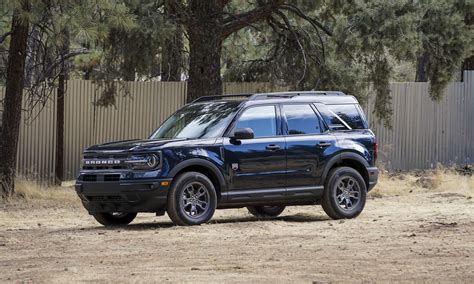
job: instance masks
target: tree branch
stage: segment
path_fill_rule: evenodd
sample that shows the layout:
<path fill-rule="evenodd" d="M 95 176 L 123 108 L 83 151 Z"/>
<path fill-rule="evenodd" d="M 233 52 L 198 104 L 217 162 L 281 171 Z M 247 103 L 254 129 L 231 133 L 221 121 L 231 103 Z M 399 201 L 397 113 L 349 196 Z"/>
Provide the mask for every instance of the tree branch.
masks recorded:
<path fill-rule="evenodd" d="M 292 35 L 298 46 L 302 55 L 304 63 L 304 66 L 303 73 L 298 83 L 299 84 L 303 81 L 306 75 L 307 67 L 307 62 L 305 49 L 300 41 L 298 36 L 296 32 L 292 26 L 288 18 L 280 11 L 276 11 L 276 14 L 282 18 L 285 24 Z"/>
<path fill-rule="evenodd" d="M 165 13 L 169 13 L 169 16 L 177 23 L 175 24 L 184 25 L 187 23 L 188 19 L 188 11 L 187 6 L 185 6 L 181 0 L 177 1 L 178 0 L 164 0 L 163 3 L 165 11 Z"/>
<path fill-rule="evenodd" d="M 241 13 L 237 15 L 231 15 L 227 17 L 227 18 L 223 20 L 223 24 L 221 38 L 224 39 L 233 33 L 258 21 L 262 20 L 268 16 L 277 9 L 277 5 L 269 4 L 271 5 L 266 5 L 258 7 L 250 11 Z"/>
<path fill-rule="evenodd" d="M 280 5 L 281 10 L 282 9 L 287 10 L 292 12 L 303 19 L 307 21 L 316 29 L 320 29 L 330 36 L 332 36 L 333 35 L 331 31 L 322 24 L 316 20 L 311 18 L 304 14 L 304 12 L 299 9 L 299 8 L 292 4 L 284 4 Z"/>
<path fill-rule="evenodd" d="M 48 60 L 44 59 L 42 60 L 44 61 L 37 65 L 39 65 L 44 67 L 44 69 L 40 78 L 38 79 L 32 84 L 33 86 L 38 85 L 42 82 L 46 81 L 51 75 L 54 69 L 55 69 L 59 66 L 64 62 L 78 55 L 85 54 L 89 53 L 90 51 L 86 49 L 81 49 L 79 50 L 70 52 L 70 53 L 64 55 L 57 59 L 48 66 L 45 62 Z"/>
<path fill-rule="evenodd" d="M 220 7 L 223 8 L 231 2 L 231 0 L 219 0 L 218 2 Z"/>
<path fill-rule="evenodd" d="M 12 31 L 10 31 L 6 33 L 1 36 L 0 37 L 0 44 L 2 44 L 5 39 L 12 34 Z"/>

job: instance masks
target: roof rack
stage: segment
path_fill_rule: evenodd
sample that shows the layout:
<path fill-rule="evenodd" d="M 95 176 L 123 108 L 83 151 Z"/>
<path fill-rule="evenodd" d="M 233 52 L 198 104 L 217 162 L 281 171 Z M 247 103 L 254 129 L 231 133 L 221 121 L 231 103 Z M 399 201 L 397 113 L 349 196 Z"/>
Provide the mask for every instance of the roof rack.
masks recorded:
<path fill-rule="evenodd" d="M 194 103 L 199 102 L 212 101 L 221 99 L 240 98 L 242 97 L 249 98 L 255 94 L 252 93 L 244 93 L 240 94 L 230 94 L 215 96 L 206 96 L 200 97 L 193 101 L 191 102 Z"/>
<path fill-rule="evenodd" d="M 345 93 L 338 91 L 289 91 L 285 92 L 260 93 L 253 94 L 255 93 L 231 94 L 216 96 L 207 96 L 199 97 L 191 103 L 210 101 L 218 100 L 222 99 L 239 98 L 248 98 L 249 101 L 254 100 L 260 100 L 276 98 L 291 98 L 299 96 L 315 96 L 315 95 L 319 96 L 323 95 L 328 96 L 345 96 Z"/>
<path fill-rule="evenodd" d="M 346 94 L 340 91 L 291 91 L 289 92 L 283 92 L 265 93 L 255 94 L 250 97 L 249 100 L 258 100 L 276 98 L 292 98 L 298 96 L 304 96 L 325 95 L 330 95 L 343 96 Z"/>

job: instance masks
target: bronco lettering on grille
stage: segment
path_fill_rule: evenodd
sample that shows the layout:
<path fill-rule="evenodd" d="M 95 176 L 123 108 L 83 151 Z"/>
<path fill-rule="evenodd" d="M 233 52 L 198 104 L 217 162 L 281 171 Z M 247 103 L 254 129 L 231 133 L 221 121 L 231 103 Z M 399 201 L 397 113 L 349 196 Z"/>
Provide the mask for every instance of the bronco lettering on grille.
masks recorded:
<path fill-rule="evenodd" d="M 108 160 L 84 160 L 84 164 L 87 165 L 116 165 L 121 163 L 121 161 L 119 160 L 114 160 L 110 159 Z"/>

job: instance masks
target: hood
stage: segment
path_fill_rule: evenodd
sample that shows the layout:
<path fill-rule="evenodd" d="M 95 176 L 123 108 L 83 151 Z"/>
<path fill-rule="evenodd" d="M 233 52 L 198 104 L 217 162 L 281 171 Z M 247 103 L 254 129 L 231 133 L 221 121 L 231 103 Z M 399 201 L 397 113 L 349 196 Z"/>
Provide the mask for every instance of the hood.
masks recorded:
<path fill-rule="evenodd" d="M 183 141 L 187 139 L 178 138 L 176 139 L 145 139 L 141 140 L 139 139 L 129 140 L 125 140 L 113 142 L 106 143 L 93 146 L 90 147 L 85 150 L 85 153 L 90 152 L 125 152 L 140 151 L 159 148 L 169 143 L 174 142 Z"/>

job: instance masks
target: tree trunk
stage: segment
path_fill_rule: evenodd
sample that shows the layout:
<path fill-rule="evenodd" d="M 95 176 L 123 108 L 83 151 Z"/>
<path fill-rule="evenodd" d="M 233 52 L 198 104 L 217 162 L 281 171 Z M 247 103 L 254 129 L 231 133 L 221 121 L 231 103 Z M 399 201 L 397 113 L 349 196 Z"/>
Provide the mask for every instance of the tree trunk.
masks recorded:
<path fill-rule="evenodd" d="M 474 71 L 474 55 L 467 58 L 463 61 L 461 73 L 461 81 L 464 81 L 464 71 L 470 70 L 468 71 Z"/>
<path fill-rule="evenodd" d="M 464 72 L 465 70 L 469 70 L 474 71 L 474 55 L 473 55 L 463 60 L 462 64 L 461 77 L 461 81 L 464 81 Z M 470 26 L 474 25 L 474 15 L 471 11 L 470 13 L 468 12 L 465 17 L 465 21 L 466 25 Z"/>
<path fill-rule="evenodd" d="M 424 53 L 423 54 L 417 57 L 416 68 L 416 75 L 415 81 L 418 82 L 427 82 L 426 71 L 427 55 L 428 54 Z"/>
<path fill-rule="evenodd" d="M 58 79 L 57 100 L 56 119 L 57 123 L 56 130 L 56 138 L 55 173 L 55 183 L 59 186 L 64 179 L 64 106 L 66 90 L 67 89 L 66 85 L 69 78 L 69 61 L 61 58 L 62 62 L 61 69 Z M 61 48 L 61 57 L 63 57 L 69 53 L 69 32 L 66 28 L 63 32 L 65 36 L 64 42 Z"/>
<path fill-rule="evenodd" d="M 206 1 L 190 1 L 189 5 L 189 9 L 191 16 L 187 23 L 187 28 L 189 39 L 190 58 L 188 87 L 187 98 L 188 102 L 193 100 L 201 96 L 222 95 L 223 88 L 220 70 L 221 66 L 220 63 L 222 42 L 221 39 L 222 8 L 216 0 L 208 0 Z"/>
<path fill-rule="evenodd" d="M 12 21 L 12 32 L 9 50 L 7 67 L 6 86 L 4 104 L 4 110 L 2 116 L 3 129 L 2 132 L 2 142 L 0 146 L 0 194 L 2 198 L 9 198 L 14 192 L 14 183 L 16 167 L 16 159 L 20 126 L 24 72 L 29 27 L 29 23 L 25 17 L 20 18 L 21 11 L 15 9 Z M 22 0 L 22 10 L 29 12 L 30 5 L 28 0 Z"/>
<path fill-rule="evenodd" d="M 37 69 L 35 67 L 38 62 L 38 56 L 39 58 L 38 49 L 39 38 L 40 32 L 38 26 L 33 26 L 30 33 L 28 38 L 27 49 L 28 49 L 27 56 L 25 63 L 25 76 L 24 87 L 30 87 L 35 80 L 38 75 L 34 73 Z"/>
<path fill-rule="evenodd" d="M 182 51 L 184 46 L 183 41 L 183 30 L 181 26 L 176 26 L 173 36 L 166 40 L 163 48 L 162 59 L 162 64 L 161 81 L 181 81 L 182 61 Z"/>
<path fill-rule="evenodd" d="M 177 15 L 172 2 L 178 0 L 166 0 L 165 3 L 165 13 L 168 19 L 175 27 L 173 32 L 171 36 L 165 40 L 162 53 L 162 60 L 161 81 L 181 81 L 182 66 L 183 60 L 182 51 L 184 47 L 183 36 L 184 31 L 182 25 L 176 21 Z"/>

